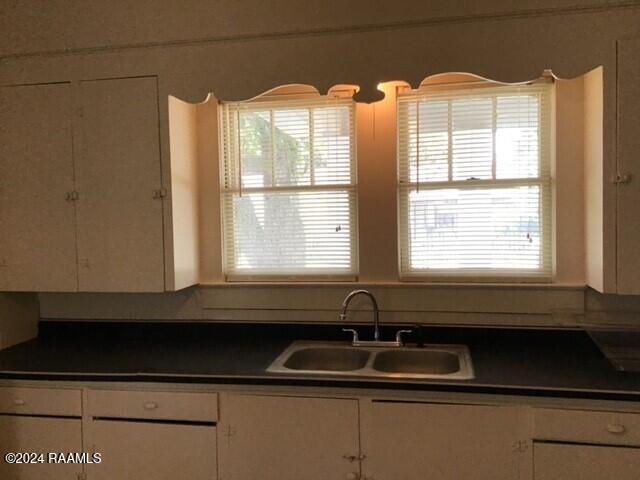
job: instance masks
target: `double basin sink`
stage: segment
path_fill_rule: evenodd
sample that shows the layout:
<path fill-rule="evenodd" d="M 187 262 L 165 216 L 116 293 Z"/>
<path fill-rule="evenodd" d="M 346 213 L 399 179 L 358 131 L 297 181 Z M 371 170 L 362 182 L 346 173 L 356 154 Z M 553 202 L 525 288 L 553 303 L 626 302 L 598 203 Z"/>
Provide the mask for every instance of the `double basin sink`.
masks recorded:
<path fill-rule="evenodd" d="M 424 379 L 463 380 L 475 378 L 468 347 L 460 345 L 427 345 L 423 348 L 397 347 L 383 347 L 355 346 L 341 342 L 316 342 L 298 341 L 293 343 L 268 367 L 267 372 L 306 375 L 369 377 L 396 379 Z"/>

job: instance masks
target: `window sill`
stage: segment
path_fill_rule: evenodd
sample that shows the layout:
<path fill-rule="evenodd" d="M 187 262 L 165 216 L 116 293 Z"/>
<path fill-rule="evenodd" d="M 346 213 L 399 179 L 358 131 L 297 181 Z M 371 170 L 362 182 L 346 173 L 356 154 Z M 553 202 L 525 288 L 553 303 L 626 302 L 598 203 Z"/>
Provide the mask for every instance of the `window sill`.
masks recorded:
<path fill-rule="evenodd" d="M 502 289 L 525 290 L 584 290 L 588 287 L 583 283 L 557 283 L 543 282 L 535 283 L 531 281 L 527 282 L 477 282 L 463 281 L 457 282 L 435 281 L 417 281 L 413 280 L 399 281 L 346 281 L 342 280 L 332 281 L 320 281 L 316 280 L 300 281 L 255 281 L 204 281 L 198 284 L 200 288 L 232 288 L 255 287 L 269 287 L 282 288 L 286 287 L 303 288 L 331 287 L 376 288 L 376 287 L 405 289 L 416 288 L 433 288 L 468 289 Z"/>

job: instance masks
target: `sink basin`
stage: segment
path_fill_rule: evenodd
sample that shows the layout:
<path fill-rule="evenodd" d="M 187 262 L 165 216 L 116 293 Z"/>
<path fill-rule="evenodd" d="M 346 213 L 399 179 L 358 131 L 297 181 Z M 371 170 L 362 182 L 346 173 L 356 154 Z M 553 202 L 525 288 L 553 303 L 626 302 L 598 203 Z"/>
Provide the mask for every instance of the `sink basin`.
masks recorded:
<path fill-rule="evenodd" d="M 349 343 L 341 342 L 312 342 L 298 341 L 291 344 L 266 370 L 270 373 L 278 373 L 302 375 L 346 376 L 354 378 L 421 379 L 465 380 L 474 378 L 471 356 L 467 347 L 460 345 L 428 345 L 423 348 L 374 346 L 353 346 Z"/>
<path fill-rule="evenodd" d="M 326 372 L 331 371 L 341 372 L 357 370 L 365 366 L 370 355 L 368 351 L 351 348 L 323 347 L 309 347 L 294 351 L 287 359 L 284 363 L 284 367 L 293 370 L 322 371 Z"/>
<path fill-rule="evenodd" d="M 372 366 L 375 370 L 388 373 L 401 374 L 442 375 L 446 375 L 458 372 L 460 369 L 459 355 L 446 351 L 421 349 L 405 350 L 399 349 L 379 352 L 376 356 Z"/>

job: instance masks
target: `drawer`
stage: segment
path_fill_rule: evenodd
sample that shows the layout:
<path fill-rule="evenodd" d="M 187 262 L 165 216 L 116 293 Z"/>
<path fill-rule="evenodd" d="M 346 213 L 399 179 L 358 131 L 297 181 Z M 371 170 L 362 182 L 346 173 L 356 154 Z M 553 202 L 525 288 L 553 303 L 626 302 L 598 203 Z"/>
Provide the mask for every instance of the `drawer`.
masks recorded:
<path fill-rule="evenodd" d="M 628 413 L 606 412 L 548 409 L 534 409 L 534 439 L 539 440 L 549 440 L 596 444 L 640 446 L 640 414 Z"/>
<path fill-rule="evenodd" d="M 211 422 L 216 422 L 218 417 L 218 398 L 216 393 L 196 393 L 137 391 L 92 390 L 88 392 L 88 414 L 93 417 L 112 418 L 147 419 Z"/>
<path fill-rule="evenodd" d="M 80 417 L 82 413 L 81 403 L 82 397 L 80 390 L 66 389 L 32 388 L 6 387 L 0 387 L 0 413 L 5 414 L 19 414 Z"/>

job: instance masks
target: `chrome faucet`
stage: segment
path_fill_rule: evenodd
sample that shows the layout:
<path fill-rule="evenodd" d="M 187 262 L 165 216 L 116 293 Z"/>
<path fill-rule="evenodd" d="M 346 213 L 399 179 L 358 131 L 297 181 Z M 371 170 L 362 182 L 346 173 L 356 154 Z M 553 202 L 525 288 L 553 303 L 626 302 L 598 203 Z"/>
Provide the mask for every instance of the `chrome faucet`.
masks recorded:
<path fill-rule="evenodd" d="M 361 294 L 367 296 L 371 301 L 373 308 L 374 341 L 363 341 L 359 339 L 358 332 L 354 329 L 349 329 L 343 328 L 343 331 L 351 333 L 353 337 L 352 342 L 352 346 L 387 347 L 402 347 L 404 344 L 402 336 L 406 333 L 411 333 L 411 330 L 399 330 L 396 334 L 395 341 L 381 341 L 379 322 L 379 310 L 377 302 L 373 294 L 367 290 L 360 289 L 353 291 L 347 295 L 342 304 L 342 308 L 339 317 L 341 322 L 345 322 L 347 318 L 347 310 L 352 299 L 356 296 Z"/>
<path fill-rule="evenodd" d="M 362 289 L 358 290 L 355 290 L 349 293 L 342 303 L 342 309 L 339 317 L 342 322 L 346 321 L 347 315 L 347 310 L 350 303 L 353 298 L 361 294 L 366 296 L 370 298 L 373 308 L 374 337 L 374 341 L 380 341 L 379 320 L 379 310 L 377 302 L 373 294 L 367 290 Z M 355 336 L 357 339 L 357 332 Z"/>

